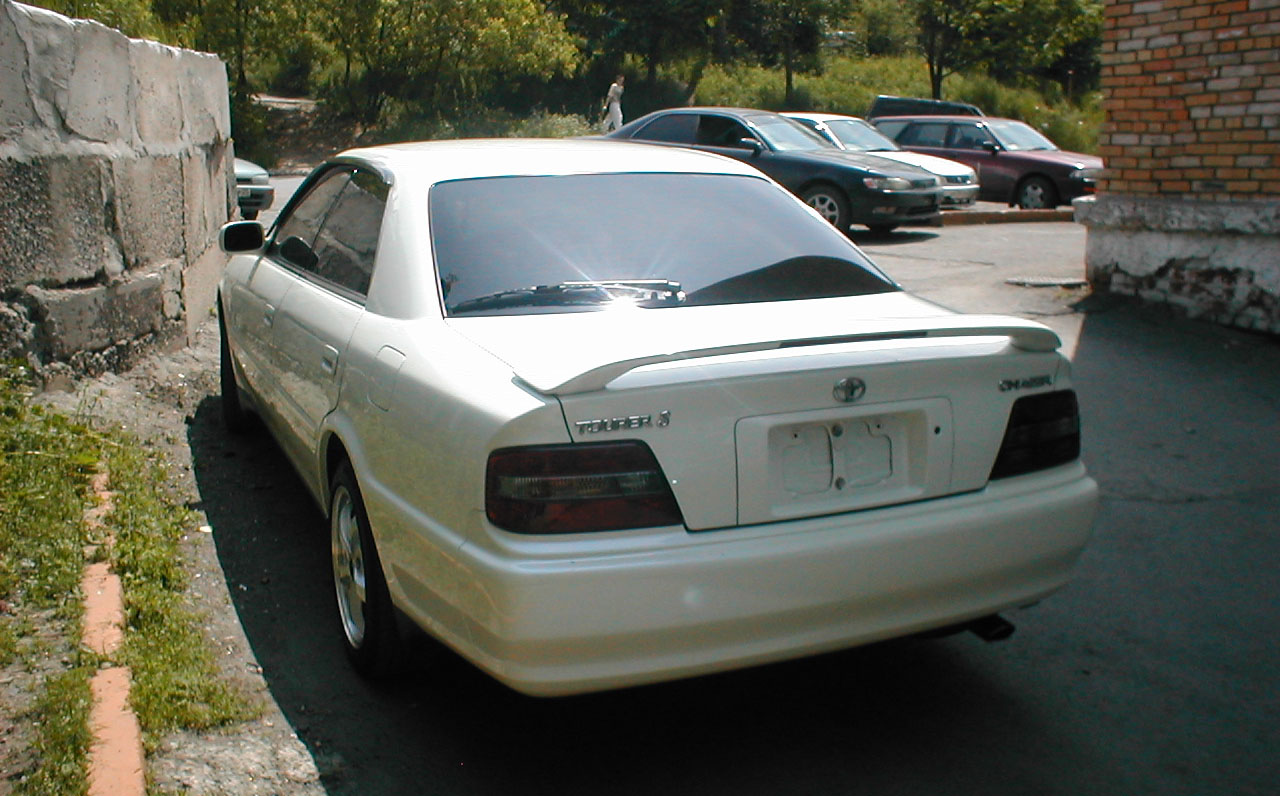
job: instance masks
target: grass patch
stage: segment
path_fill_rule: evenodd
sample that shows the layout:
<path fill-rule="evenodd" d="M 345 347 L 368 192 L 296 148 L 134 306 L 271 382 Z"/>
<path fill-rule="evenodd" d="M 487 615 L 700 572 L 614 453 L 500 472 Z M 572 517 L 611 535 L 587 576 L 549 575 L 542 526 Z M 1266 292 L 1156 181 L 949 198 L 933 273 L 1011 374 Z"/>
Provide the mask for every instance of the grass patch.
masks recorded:
<path fill-rule="evenodd" d="M 26 770 L 0 773 L 13 777 L 14 796 L 83 793 L 86 789 L 88 738 L 89 681 L 95 661 L 79 653 L 82 609 L 79 588 L 87 539 L 82 517 L 89 502 L 88 480 L 99 459 L 103 438 L 83 425 L 29 403 L 32 387 L 27 371 L 20 366 L 0 365 L 0 604 L 0 667 L 9 667 L 28 707 L 16 718 L 32 731 L 23 736 L 36 753 L 19 763 Z"/>
<path fill-rule="evenodd" d="M 36 705 L 33 718 L 39 729 L 35 745 L 39 762 L 35 771 L 15 785 L 14 796 L 46 796 L 50 794 L 76 796 L 88 792 L 87 771 L 88 753 L 91 741 L 88 725 L 92 699 L 89 682 L 95 669 L 90 665 L 82 665 L 51 677 L 46 681 L 44 693 Z"/>
<path fill-rule="evenodd" d="M 126 642 L 117 662 L 133 667 L 132 702 L 151 749 L 161 733 L 182 729 L 201 729 L 225 725 L 256 716 L 259 709 L 220 676 L 211 647 L 201 632 L 200 616 L 184 604 L 187 579 L 181 547 L 182 534 L 195 527 L 197 517 L 164 494 L 165 473 L 133 439 L 114 433 L 100 433 L 61 414 L 31 404 L 32 384 L 23 367 L 0 364 L 0 668 L 7 668 L 22 691 L 21 706 L 3 705 L 16 725 L 32 729 L 8 740 L 23 747 L 9 763 L 20 770 L 0 770 L 0 776 L 12 783 L 14 796 L 75 795 L 87 790 L 88 718 L 91 702 L 89 682 L 100 660 L 80 646 L 83 605 L 79 586 L 88 540 L 83 515 L 92 500 L 88 479 L 103 461 L 110 470 L 115 509 L 104 521 L 117 538 L 110 559 L 126 590 Z"/>
<path fill-rule="evenodd" d="M 110 450 L 106 457 L 115 498 L 114 512 L 106 521 L 116 535 L 111 564 L 123 584 L 127 630 L 122 661 L 131 667 L 134 679 L 131 699 L 150 750 L 162 734 L 179 729 L 202 729 L 223 726 L 255 717 L 261 710 L 220 676 L 210 647 L 200 630 L 199 616 L 183 603 L 188 581 L 180 546 L 184 534 L 196 525 L 196 515 L 172 501 L 159 487 L 167 478 L 162 468 L 137 447 L 126 445 Z"/>

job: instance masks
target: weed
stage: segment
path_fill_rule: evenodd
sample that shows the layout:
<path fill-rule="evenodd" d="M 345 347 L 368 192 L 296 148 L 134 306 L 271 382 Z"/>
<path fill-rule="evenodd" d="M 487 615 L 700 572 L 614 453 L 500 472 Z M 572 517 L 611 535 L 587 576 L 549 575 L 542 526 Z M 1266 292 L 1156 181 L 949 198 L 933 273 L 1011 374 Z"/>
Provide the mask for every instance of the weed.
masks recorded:
<path fill-rule="evenodd" d="M 132 703 L 151 747 L 159 735 L 179 728 L 200 729 L 225 725 L 257 716 L 257 708 L 218 675 L 214 657 L 199 628 L 199 617 L 183 603 L 187 580 L 180 545 L 184 532 L 195 525 L 195 516 L 163 493 L 158 485 L 166 482 L 164 470 L 137 447 L 123 445 L 106 453 L 116 504 L 106 523 L 114 530 L 113 570 L 120 576 L 124 592 L 126 619 L 126 638 L 122 659 L 133 671 Z"/>

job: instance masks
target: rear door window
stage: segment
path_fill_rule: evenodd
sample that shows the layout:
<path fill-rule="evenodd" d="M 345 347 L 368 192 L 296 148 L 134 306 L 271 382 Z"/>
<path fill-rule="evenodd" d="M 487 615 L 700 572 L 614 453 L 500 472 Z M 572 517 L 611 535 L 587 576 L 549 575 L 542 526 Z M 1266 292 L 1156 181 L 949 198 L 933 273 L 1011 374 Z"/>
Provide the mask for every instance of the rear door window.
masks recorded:
<path fill-rule="evenodd" d="M 678 113 L 665 115 L 654 120 L 635 133 L 633 137 L 637 139 L 684 144 L 695 144 L 698 116 L 690 113 Z"/>
<path fill-rule="evenodd" d="M 945 147 L 946 143 L 949 125 L 944 122 L 921 122 L 910 125 L 897 140 L 905 146 L 935 147 L 940 148 Z"/>

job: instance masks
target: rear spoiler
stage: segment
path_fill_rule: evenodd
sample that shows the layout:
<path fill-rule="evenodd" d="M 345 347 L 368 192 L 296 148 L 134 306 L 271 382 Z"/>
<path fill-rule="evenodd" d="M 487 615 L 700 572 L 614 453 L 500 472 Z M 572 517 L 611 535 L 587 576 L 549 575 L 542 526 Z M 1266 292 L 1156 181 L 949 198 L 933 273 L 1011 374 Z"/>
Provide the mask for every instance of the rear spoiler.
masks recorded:
<path fill-rule="evenodd" d="M 865 324 L 857 333 L 810 338 L 770 340 L 673 352 L 620 360 L 595 367 L 563 380 L 522 376 L 522 380 L 541 393 L 551 395 L 567 395 L 598 390 L 629 371 L 648 365 L 718 356 L 774 350 L 791 347 L 846 344 L 893 340 L 969 337 L 1007 337 L 1016 349 L 1034 352 L 1049 352 L 1057 350 L 1061 344 L 1060 338 L 1053 330 L 1036 322 L 1003 316 L 977 315 L 961 315 L 927 319 L 892 319 Z"/>

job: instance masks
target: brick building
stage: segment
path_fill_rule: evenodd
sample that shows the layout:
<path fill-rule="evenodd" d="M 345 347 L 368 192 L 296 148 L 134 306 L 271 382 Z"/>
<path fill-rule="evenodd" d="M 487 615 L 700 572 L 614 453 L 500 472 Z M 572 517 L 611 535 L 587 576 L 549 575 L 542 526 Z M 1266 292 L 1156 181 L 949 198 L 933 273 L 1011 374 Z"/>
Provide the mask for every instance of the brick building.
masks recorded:
<path fill-rule="evenodd" d="M 1095 289 L 1131 294 L 1181 307 L 1191 314 L 1228 324 L 1280 333 L 1280 0 L 1235 0 L 1199 4 L 1188 0 L 1146 0 L 1106 3 L 1102 79 L 1107 119 L 1099 142 L 1108 172 L 1096 198 L 1077 203 L 1077 218 L 1089 228 L 1086 262 Z"/>

